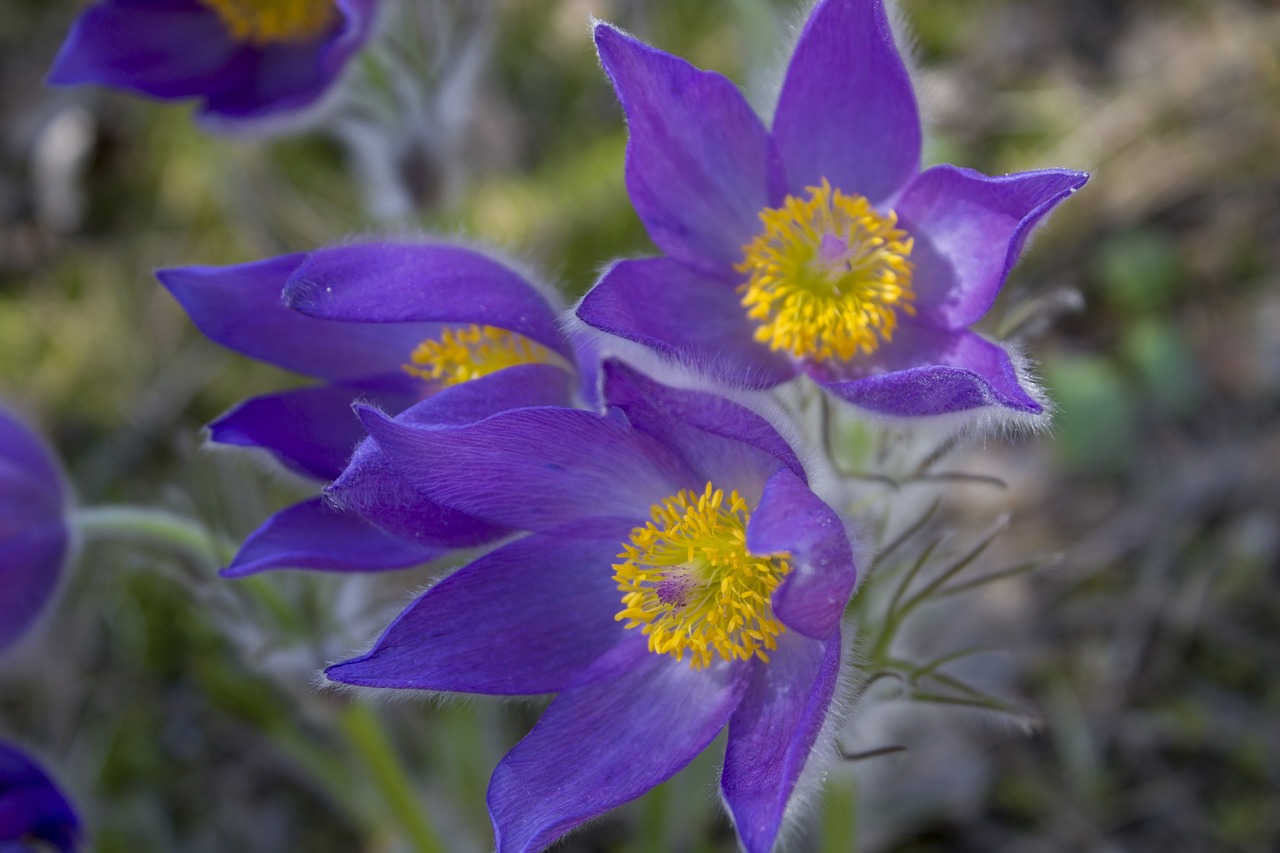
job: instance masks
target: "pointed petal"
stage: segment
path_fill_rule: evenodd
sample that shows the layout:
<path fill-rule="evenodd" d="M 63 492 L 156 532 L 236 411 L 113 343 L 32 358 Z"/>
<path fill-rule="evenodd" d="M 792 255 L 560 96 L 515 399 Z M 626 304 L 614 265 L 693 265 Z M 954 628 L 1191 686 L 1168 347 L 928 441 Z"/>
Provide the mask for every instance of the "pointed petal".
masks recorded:
<path fill-rule="evenodd" d="M 250 398 L 209 424 L 210 440 L 216 443 L 267 449 L 284 465 L 301 474 L 323 480 L 333 480 L 341 473 L 354 449 L 368 434 L 350 409 L 354 401 L 361 400 L 394 412 L 407 408 L 417 399 L 415 395 L 364 391 L 342 386 L 324 385 Z"/>
<path fill-rule="evenodd" d="M 670 256 L 711 271 L 727 270 L 742 259 L 742 248 L 760 228 L 758 213 L 780 198 L 782 185 L 778 160 L 766 129 L 734 84 L 717 73 L 702 71 L 683 60 L 644 44 L 603 23 L 595 27 L 595 40 L 604 69 L 613 83 L 626 114 L 630 134 L 626 165 L 627 185 L 634 206 L 655 244 Z"/>
<path fill-rule="evenodd" d="M 284 293 L 287 304 L 309 317 L 376 323 L 430 322 L 454 325 L 477 324 L 494 326 L 521 334 L 561 354 L 572 365 L 573 354 L 558 327 L 556 312 L 545 297 L 515 271 L 478 252 L 455 245 L 423 243 L 364 243 L 323 249 L 310 253 L 291 275 Z"/>
<path fill-rule="evenodd" d="M 535 695 L 564 690 L 584 669 L 623 638 L 625 630 L 614 617 L 622 605 L 610 568 L 629 533 L 627 526 L 597 526 L 574 530 L 572 537 L 532 534 L 493 551 L 439 582 L 411 604 L 392 624 L 367 655 L 330 667 L 326 673 L 331 680 L 363 686 L 438 690 L 499 695 Z"/>
<path fill-rule="evenodd" d="M 329 497 L 341 505 L 361 515 L 394 535 L 427 545 L 466 547 L 492 542 L 510 533 L 509 529 L 445 507 L 413 488 L 387 459 L 381 448 L 371 439 L 366 439 L 358 448 L 344 472 L 328 490 Z M 395 420 L 407 426 L 462 425 L 478 421 L 502 411 L 521 407 L 567 405 L 573 378 L 565 371 L 549 365 L 519 365 L 445 389 L 402 412 Z"/>
<path fill-rule="evenodd" d="M 994 408 L 1025 415 L 1042 415 L 1045 407 L 1026 389 L 1008 353 L 1002 347 L 966 330 L 954 331 L 927 328 L 913 323 L 902 323 L 891 342 L 865 359 L 865 363 L 844 365 L 845 377 L 833 370 L 817 366 L 809 368 L 814 379 L 834 395 L 854 405 L 886 415 L 901 417 L 921 417 Z"/>
<path fill-rule="evenodd" d="M 820 185 L 824 178 L 841 191 L 863 195 L 875 205 L 894 196 L 918 171 L 921 146 L 920 120 L 910 78 L 898 52 L 881 0 L 822 0 L 810 15 L 788 69 L 774 120 L 773 135 L 786 168 L 790 194 L 802 194 L 806 187 Z"/>
<path fill-rule="evenodd" d="M 844 525 L 834 511 L 789 470 L 783 468 L 767 484 L 759 505 L 752 513 L 747 527 L 747 548 L 754 554 L 789 552 L 792 570 L 774 594 L 773 607 L 775 614 L 786 626 L 812 638 L 826 639 L 835 631 L 849 601 L 857 577 L 851 547 Z"/>
<path fill-rule="evenodd" d="M 377 571 L 404 568 L 421 564 L 447 553 L 449 549 L 427 547 L 386 533 L 359 516 L 336 509 L 322 498 L 315 498 L 278 511 L 248 537 L 232 561 L 220 574 L 229 578 L 241 577 L 272 569 L 289 568 L 334 571 Z"/>
<path fill-rule="evenodd" d="M 657 438 L 677 452 L 701 478 L 727 490 L 735 489 L 750 503 L 757 501 L 765 482 L 780 467 L 785 466 L 802 479 L 806 478 L 803 467 L 792 449 L 764 417 L 716 394 L 672 388 L 661 384 L 618 361 L 610 360 L 604 364 L 604 395 L 606 404 L 623 410 L 633 427 Z"/>
<path fill-rule="evenodd" d="M 497 524 L 541 532 L 584 518 L 647 518 L 651 505 L 685 488 L 701 488 L 694 475 L 668 449 L 654 439 L 592 413 L 569 409 L 533 408 L 502 413 L 473 425 L 450 428 L 417 428 L 393 421 L 375 410 L 364 408 L 358 410 L 371 436 L 379 444 L 393 467 L 414 489 L 445 505 Z"/>
<path fill-rule="evenodd" d="M 738 704 L 750 667 L 722 663 L 697 671 L 671 657 L 649 653 L 643 636 L 616 646 L 590 669 L 581 685 L 564 691 L 549 707 L 535 728 L 499 764 L 490 783 L 488 798 L 498 853 L 532 853 L 543 849 L 576 826 L 648 791 L 683 768 L 716 737 Z"/>
<path fill-rule="evenodd" d="M 576 311 L 577 317 L 593 328 L 651 348 L 666 357 L 733 384 L 752 389 L 770 388 L 793 377 L 796 371 L 790 361 L 753 340 L 754 327 L 735 292 L 735 281 L 707 276 L 683 264 L 664 258 L 619 261 L 608 269 L 598 284 L 584 296 Z"/>
<path fill-rule="evenodd" d="M 286 307 L 281 297 L 286 282 L 307 255 L 293 254 L 251 263 L 220 267 L 186 267 L 156 271 L 156 276 L 185 309 L 198 328 L 213 341 L 244 354 L 304 374 L 335 381 L 349 381 L 397 373 L 420 341 L 439 333 L 436 324 L 409 324 L 389 325 L 333 321 L 310 317 Z"/>
<path fill-rule="evenodd" d="M 11 745 L 0 742 L 0 849 L 16 853 L 32 849 L 27 842 L 34 840 L 45 842 L 63 853 L 69 853 L 79 847 L 80 821 L 69 802 L 46 772 L 28 756 Z"/>
<path fill-rule="evenodd" d="M 839 669 L 841 647 L 839 633 L 824 642 L 792 634 L 783 635 L 769 662 L 755 664 L 750 683 L 730 722 L 721 787 L 744 849 L 749 853 L 768 853 L 773 850 L 786 809 L 830 708 Z"/>
<path fill-rule="evenodd" d="M 47 81 L 53 85 L 98 84 L 134 91 L 162 99 L 184 98 L 246 85 L 251 73 L 252 51 L 230 39 L 226 28 L 214 12 L 198 3 L 169 0 L 147 4 L 109 0 L 90 6 L 78 17 L 54 62 Z"/>
<path fill-rule="evenodd" d="M 1010 270 L 1017 261 L 1028 234 L 1054 207 L 1085 184 L 1087 174 L 1065 170 L 1044 170 L 992 178 L 967 169 L 944 165 L 929 169 L 912 180 L 896 207 L 903 226 L 916 240 L 911 259 L 915 266 L 916 322 L 949 328 L 965 328 L 980 319 L 993 303 Z"/>

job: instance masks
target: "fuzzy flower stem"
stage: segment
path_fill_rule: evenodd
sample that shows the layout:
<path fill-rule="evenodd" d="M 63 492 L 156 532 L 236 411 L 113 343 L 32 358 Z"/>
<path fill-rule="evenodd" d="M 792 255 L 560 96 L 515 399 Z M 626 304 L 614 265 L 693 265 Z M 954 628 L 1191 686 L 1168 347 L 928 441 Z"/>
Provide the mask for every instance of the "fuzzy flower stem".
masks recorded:
<path fill-rule="evenodd" d="M 228 542 L 223 540 L 198 521 L 167 511 L 127 505 L 109 505 L 77 509 L 72 514 L 71 521 L 73 527 L 83 540 L 120 539 L 164 545 L 217 565 L 223 564 L 235 554 L 235 548 Z"/>
<path fill-rule="evenodd" d="M 430 823 L 427 811 L 420 802 L 411 782 L 397 758 L 394 750 L 375 711 L 365 704 L 354 702 L 338 716 L 338 725 L 344 735 L 364 762 L 391 815 L 399 825 L 406 839 L 416 853 L 445 853 L 446 849 L 437 831 Z"/>

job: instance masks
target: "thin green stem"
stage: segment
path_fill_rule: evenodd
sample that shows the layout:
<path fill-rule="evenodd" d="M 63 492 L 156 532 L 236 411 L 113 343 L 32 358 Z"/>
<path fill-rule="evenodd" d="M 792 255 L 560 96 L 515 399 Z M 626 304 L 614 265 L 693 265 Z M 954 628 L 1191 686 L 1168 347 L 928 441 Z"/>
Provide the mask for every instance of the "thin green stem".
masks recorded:
<path fill-rule="evenodd" d="M 222 565 L 234 555 L 235 549 L 227 542 L 219 538 L 200 522 L 169 511 L 145 507 L 122 505 L 109 505 L 76 509 L 71 516 L 72 526 L 84 540 L 123 539 L 161 545 L 186 553 L 216 565 Z"/>
<path fill-rule="evenodd" d="M 430 821 L 426 810 L 397 756 L 376 712 L 367 705 L 356 701 L 338 715 L 339 728 L 364 762 L 374 784 L 381 794 L 391 816 L 400 826 L 406 838 L 417 853 L 445 853 L 446 848 Z"/>

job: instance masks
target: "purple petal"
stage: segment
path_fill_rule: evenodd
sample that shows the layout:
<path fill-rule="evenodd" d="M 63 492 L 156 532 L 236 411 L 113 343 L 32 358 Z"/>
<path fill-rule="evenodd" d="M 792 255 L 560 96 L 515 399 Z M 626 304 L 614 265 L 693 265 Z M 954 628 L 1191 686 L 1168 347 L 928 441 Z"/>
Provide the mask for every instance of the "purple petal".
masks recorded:
<path fill-rule="evenodd" d="M 574 377 L 561 367 L 544 364 L 524 364 L 510 367 L 457 385 L 449 386 L 404 411 L 399 419 L 404 423 L 417 425 L 458 426 L 477 422 L 498 413 L 518 408 L 560 406 L 567 406 L 571 400 Z"/>
<path fill-rule="evenodd" d="M 242 577 L 269 569 L 290 568 L 336 571 L 375 571 L 404 568 L 421 564 L 447 553 L 447 549 L 427 547 L 386 533 L 357 515 L 334 508 L 322 498 L 315 498 L 278 511 L 248 537 L 230 564 L 220 573 L 227 578 Z"/>
<path fill-rule="evenodd" d="M 789 191 L 796 195 L 826 179 L 837 189 L 866 196 L 874 205 L 893 197 L 918 171 L 921 146 L 920 122 L 910 78 L 898 53 L 881 0 L 824 0 L 811 14 L 790 63 L 774 119 L 773 136 L 787 170 Z"/>
<path fill-rule="evenodd" d="M 63 853 L 69 853 L 79 846 L 80 822 L 73 808 L 47 773 L 29 757 L 13 746 L 0 742 L 0 849 L 19 851 L 31 849 L 24 842 L 35 840 L 46 842 Z"/>
<path fill-rule="evenodd" d="M 493 551 L 439 582 L 414 602 L 391 625 L 368 654 L 328 668 L 327 674 L 332 680 L 364 686 L 439 690 L 502 695 L 533 695 L 563 690 L 589 665 L 624 638 L 625 628 L 614 618 L 622 604 L 610 569 L 630 531 L 628 527 L 614 524 L 573 531 L 573 537 L 532 534 Z"/>
<path fill-rule="evenodd" d="M 491 780 L 488 797 L 498 853 L 530 853 L 541 850 L 574 827 L 646 792 L 677 773 L 715 738 L 739 702 L 750 670 L 749 666 L 720 663 L 699 671 L 668 656 L 649 653 L 643 636 L 616 646 L 587 672 L 579 686 L 564 691 L 548 708 L 537 725 L 499 764 Z"/>
<path fill-rule="evenodd" d="M 331 498 L 343 506 L 362 515 L 393 534 L 425 544 L 464 547 L 491 542 L 511 532 L 508 528 L 486 522 L 470 515 L 444 507 L 413 488 L 388 461 L 380 447 L 370 438 L 360 445 L 346 470 L 328 491 Z M 519 365 L 446 389 L 402 412 L 395 420 L 406 426 L 461 425 L 475 422 L 502 411 L 523 407 L 567 404 L 573 377 L 561 369 L 547 365 Z"/>
<path fill-rule="evenodd" d="M 760 228 L 758 213 L 781 199 L 783 186 L 778 158 L 766 129 L 733 83 L 717 73 L 701 71 L 684 60 L 648 46 L 602 23 L 595 27 L 595 40 L 604 69 L 613 83 L 626 114 L 630 134 L 626 158 L 627 185 L 634 206 L 655 244 L 670 256 L 711 271 L 728 270 L 743 258 L 743 247 Z"/>
<path fill-rule="evenodd" d="M 201 117 L 218 127 L 226 120 L 256 119 L 305 108 L 318 100 L 332 86 L 352 55 L 362 47 L 371 33 L 376 0 L 338 0 L 336 5 L 341 14 L 340 19 L 323 35 L 307 42 L 269 44 L 254 50 L 247 63 L 248 73 L 241 84 L 209 93 Z"/>
<path fill-rule="evenodd" d="M 194 0 L 157 0 L 148 4 L 131 0 L 107 0 L 87 8 L 75 22 L 54 63 L 47 82 L 56 85 L 94 83 L 130 90 L 166 100 L 202 95 L 245 85 L 251 73 L 252 49 L 233 41 L 221 19 L 209 8 Z"/>
<path fill-rule="evenodd" d="M 393 467 L 414 489 L 445 505 L 500 525 L 541 532 L 583 519 L 598 518 L 640 519 L 648 516 L 651 505 L 685 488 L 702 488 L 695 475 L 658 441 L 625 426 L 588 412 L 555 408 L 531 408 L 503 413 L 473 425 L 450 428 L 417 428 L 398 423 L 372 409 L 360 408 L 359 412 L 373 439 L 379 444 Z"/>
<path fill-rule="evenodd" d="M 994 178 L 966 169 L 945 165 L 926 170 L 910 183 L 896 207 L 904 228 L 916 239 L 913 252 L 916 323 L 960 329 L 977 321 L 988 311 L 1018 257 L 1029 233 L 1057 204 L 1083 186 L 1089 177 L 1085 173 L 1063 170 L 1029 172 Z"/>
<path fill-rule="evenodd" d="M 288 277 L 309 256 L 294 254 L 246 264 L 221 267 L 185 267 L 157 271 L 156 276 L 184 308 L 201 331 L 217 343 L 247 355 L 305 374 L 334 381 L 351 381 L 399 372 L 421 340 L 437 335 L 440 328 L 433 324 L 388 325 L 316 319 L 289 309 L 281 298 Z"/>
<path fill-rule="evenodd" d="M 52 597 L 68 554 L 69 537 L 65 519 L 66 498 L 57 461 L 36 435 L 14 416 L 0 408 L 0 652 L 12 644 L 29 628 Z"/>
<path fill-rule="evenodd" d="M 795 376 L 796 369 L 789 360 L 753 340 L 754 326 L 735 291 L 736 282 L 714 278 L 667 258 L 623 260 L 610 267 L 596 286 L 586 294 L 575 311 L 579 319 L 593 328 L 648 347 L 669 358 L 688 364 L 707 374 L 742 387 L 757 389 L 770 388 Z"/>
<path fill-rule="evenodd" d="M 773 608 L 776 615 L 786 626 L 812 638 L 826 640 L 836 630 L 850 598 L 856 578 L 851 546 L 844 525 L 834 511 L 789 470 L 783 468 L 767 482 L 761 502 L 752 513 L 747 528 L 747 548 L 754 554 L 789 552 L 791 571 L 773 596 Z"/>
<path fill-rule="evenodd" d="M 490 543 L 510 534 L 512 529 L 443 505 L 414 488 L 375 442 L 368 440 L 358 448 L 350 466 L 325 492 L 328 499 L 340 507 L 364 518 L 391 535 L 427 547 L 463 548 Z"/>
<path fill-rule="evenodd" d="M 338 478 L 357 445 L 368 435 L 350 409 L 354 400 L 366 400 L 392 412 L 404 410 L 418 398 L 409 394 L 368 392 L 342 386 L 323 385 L 252 398 L 242 403 L 209 425 L 211 442 L 231 445 L 266 448 L 284 465 L 304 475 L 327 481 Z"/>
<path fill-rule="evenodd" d="M 617 361 L 609 360 L 604 365 L 604 395 L 606 404 L 622 409 L 633 427 L 657 438 L 680 455 L 699 476 L 720 488 L 737 490 L 750 503 L 757 502 L 766 479 L 784 465 L 803 480 L 807 478 L 802 465 L 792 449 L 767 420 L 758 414 L 715 394 L 670 388 Z"/>
<path fill-rule="evenodd" d="M 0 653 L 16 642 L 34 622 L 48 603 L 57 587 L 68 552 L 68 532 L 60 518 L 0 537 Z"/>
<path fill-rule="evenodd" d="M 64 511 L 65 495 L 62 475 L 55 456 L 27 426 L 15 416 L 0 408 L 0 537 L 35 524 L 61 520 Z"/>
<path fill-rule="evenodd" d="M 754 664 L 751 682 L 730 722 L 721 787 L 746 853 L 768 853 L 773 850 L 786 808 L 828 713 L 838 676 L 841 647 L 839 633 L 824 642 L 789 633 L 779 639 L 779 648 L 770 654 L 770 662 Z"/>
<path fill-rule="evenodd" d="M 423 243 L 366 243 L 322 249 L 309 254 L 289 278 L 284 300 L 294 309 L 315 318 L 376 323 L 420 322 L 489 325 L 513 331 L 553 349 L 572 363 L 573 354 L 558 327 L 556 314 L 549 302 L 526 280 L 506 266 L 478 252 L 452 245 Z"/>
<path fill-rule="evenodd" d="M 920 417 L 995 407 L 1038 416 L 1045 409 L 1023 386 L 1013 362 L 1002 347 L 966 330 L 954 331 L 930 328 L 904 321 L 896 332 L 893 341 L 860 362 L 832 367 L 813 366 L 809 369 L 813 378 L 834 395 L 857 406 L 889 416 Z"/>

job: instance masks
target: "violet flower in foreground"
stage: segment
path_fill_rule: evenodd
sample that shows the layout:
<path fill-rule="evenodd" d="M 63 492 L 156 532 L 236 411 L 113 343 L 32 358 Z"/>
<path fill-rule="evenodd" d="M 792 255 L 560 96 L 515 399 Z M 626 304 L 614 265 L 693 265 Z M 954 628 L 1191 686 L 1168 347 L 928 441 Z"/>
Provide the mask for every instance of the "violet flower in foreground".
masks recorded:
<path fill-rule="evenodd" d="M 560 408 L 525 408 L 461 426 L 424 428 L 364 408 L 361 416 L 392 467 L 422 492 L 456 509 L 526 533 L 447 577 L 417 599 L 386 631 L 368 654 L 328 669 L 330 679 L 353 685 L 508 695 L 558 694 L 533 730 L 498 764 L 487 799 L 500 853 L 540 850 L 580 824 L 638 796 L 681 770 L 728 725 L 721 789 L 744 846 L 752 853 L 769 851 L 831 708 L 842 653 L 839 624 L 856 580 L 851 545 L 841 520 L 807 485 L 806 474 L 792 449 L 764 418 L 717 395 L 666 387 L 618 363 L 606 362 L 602 385 L 610 415 Z M 329 490 L 340 501 L 350 500 L 371 484 L 342 477 Z"/>
<path fill-rule="evenodd" d="M 35 621 L 53 595 L 68 557 L 70 537 L 67 525 L 67 497 L 58 463 L 41 441 L 12 415 L 0 408 L 0 653 L 14 643 Z"/>
<path fill-rule="evenodd" d="M 368 243 L 334 247 L 228 267 L 192 267 L 161 270 L 157 275 L 208 338 L 243 354 L 324 380 L 324 384 L 249 399 L 209 425 L 214 443 L 266 449 L 289 469 L 323 483 L 335 479 L 357 452 L 351 475 L 386 473 L 382 456 L 350 409 L 353 401 L 363 401 L 416 422 L 465 423 L 512 407 L 570 404 L 576 382 L 575 351 L 560 332 L 555 311 L 540 291 L 512 269 L 474 250 L 448 244 Z M 441 506 L 390 475 L 375 478 L 380 488 L 363 493 L 380 526 L 356 512 L 337 510 L 320 496 L 280 511 L 251 535 L 224 574 L 234 577 L 279 567 L 337 570 L 378 570 L 417 565 L 454 548 L 485 544 L 508 533 L 504 527 Z"/>
<path fill-rule="evenodd" d="M 312 105 L 329 90 L 345 66 L 370 36 L 378 0 L 99 0 L 79 15 L 56 60 L 47 81 L 56 85 L 93 83 L 132 91 L 164 100 L 202 98 L 200 117 L 207 122 L 223 126 L 290 114 Z"/>
<path fill-rule="evenodd" d="M 582 300 L 576 314 L 587 325 L 751 388 L 769 388 L 804 372 L 830 393 L 863 408 L 894 417 L 974 411 L 1035 418 L 1045 407 L 1006 349 L 968 329 L 988 312 L 1034 225 L 1088 180 L 1084 173 L 1055 169 L 992 177 L 946 164 L 920 172 L 921 128 L 911 80 L 897 51 L 881 0 L 822 0 L 810 15 L 790 63 L 770 131 L 731 82 L 601 24 L 594 31 L 600 58 L 619 95 L 630 129 L 625 175 L 633 205 L 664 257 L 618 261 Z"/>
<path fill-rule="evenodd" d="M 79 819 L 69 802 L 42 768 L 26 755 L 13 746 L 0 742 L 0 851 L 7 853 L 34 853 L 49 846 L 64 853 L 77 849 L 80 832 Z"/>

